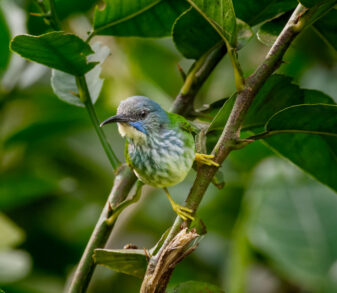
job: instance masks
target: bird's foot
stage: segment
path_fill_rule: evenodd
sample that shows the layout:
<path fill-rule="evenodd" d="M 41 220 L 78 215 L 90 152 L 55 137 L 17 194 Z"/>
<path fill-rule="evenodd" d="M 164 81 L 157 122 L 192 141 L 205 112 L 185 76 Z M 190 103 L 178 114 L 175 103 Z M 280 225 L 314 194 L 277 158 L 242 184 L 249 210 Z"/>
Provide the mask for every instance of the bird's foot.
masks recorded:
<path fill-rule="evenodd" d="M 219 167 L 219 164 L 213 161 L 214 155 L 210 155 L 204 154 L 196 153 L 195 158 L 196 161 L 203 164 L 210 166 L 214 166 Z"/>
<path fill-rule="evenodd" d="M 180 217 L 185 221 L 188 219 L 194 221 L 194 217 L 191 215 L 193 212 L 193 210 L 189 208 L 182 206 L 174 202 L 171 202 L 172 208 L 178 215 Z"/>
<path fill-rule="evenodd" d="M 182 206 L 176 203 L 172 198 L 167 189 L 168 188 L 163 188 L 169 200 L 173 210 L 177 213 L 179 217 L 180 217 L 185 221 L 188 219 L 194 221 L 194 217 L 191 215 L 193 212 L 193 210 L 187 207 Z"/>

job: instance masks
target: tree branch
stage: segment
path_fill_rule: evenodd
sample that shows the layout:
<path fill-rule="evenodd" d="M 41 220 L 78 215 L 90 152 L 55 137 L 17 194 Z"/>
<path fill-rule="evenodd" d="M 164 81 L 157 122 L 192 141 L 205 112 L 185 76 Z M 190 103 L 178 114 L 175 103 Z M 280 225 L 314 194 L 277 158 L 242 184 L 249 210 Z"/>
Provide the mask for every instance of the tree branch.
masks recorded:
<path fill-rule="evenodd" d="M 95 249 L 104 247 L 109 236 L 114 226 L 115 220 L 112 225 L 108 225 L 108 219 L 112 216 L 114 211 L 110 208 L 115 208 L 125 200 L 130 190 L 136 181 L 136 177 L 133 172 L 126 165 L 122 165 L 122 167 L 118 169 L 113 187 L 108 199 L 97 223 L 87 245 L 75 272 L 68 290 L 65 292 L 72 293 L 76 293 L 85 292 L 92 276 L 96 265 L 92 258 Z M 226 52 L 224 46 L 217 45 L 208 52 L 192 65 L 191 69 L 188 74 L 189 78 L 185 80 L 184 84 L 174 103 L 171 111 L 183 115 L 187 115 L 193 108 L 194 99 L 202 85 Z M 85 86 L 80 86 L 86 93 Z"/>
<path fill-rule="evenodd" d="M 115 221 L 110 225 L 107 221 L 112 215 L 111 206 L 116 206 L 126 198 L 137 178 L 127 165 L 123 164 L 117 172 L 112 190 L 96 225 L 74 274 L 70 285 L 67 291 L 69 293 L 81 293 L 86 291 L 95 268 L 95 264 L 92 258 L 93 253 L 96 248 L 103 248 L 105 245 L 114 226 Z"/>
<path fill-rule="evenodd" d="M 277 69 L 281 62 L 284 54 L 296 36 L 304 29 L 311 19 L 305 16 L 308 9 L 299 4 L 295 10 L 265 58 L 264 61 L 247 80 L 243 90 L 239 92 L 231 113 L 223 131 L 217 143 L 212 152 L 215 156 L 214 161 L 221 165 L 222 163 L 233 149 L 233 145 L 240 140 L 240 130 L 246 114 L 254 98 L 259 90 L 272 73 Z M 154 285 L 151 277 L 156 271 L 162 254 L 180 230 L 190 224 L 190 221 L 183 222 L 181 218 L 177 217 L 164 243 L 157 254 L 151 258 L 147 270 L 142 286 L 143 292 L 149 293 L 156 292 L 164 292 L 169 279 L 166 274 L 165 279 L 157 280 Z M 195 213 L 213 177 L 217 171 L 218 167 L 202 165 L 199 169 L 196 178 L 185 202 L 185 206 L 192 209 Z M 170 273 L 173 273 L 172 267 Z"/>

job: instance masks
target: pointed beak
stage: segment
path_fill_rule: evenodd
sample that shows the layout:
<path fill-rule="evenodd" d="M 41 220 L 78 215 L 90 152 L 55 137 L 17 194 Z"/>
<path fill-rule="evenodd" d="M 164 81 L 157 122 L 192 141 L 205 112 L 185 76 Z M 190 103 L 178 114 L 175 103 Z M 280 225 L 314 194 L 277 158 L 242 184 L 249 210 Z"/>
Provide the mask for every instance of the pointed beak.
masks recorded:
<path fill-rule="evenodd" d="M 121 122 L 129 122 L 130 120 L 130 118 L 124 115 L 117 115 L 113 116 L 105 120 L 101 123 L 100 122 L 100 127 L 104 126 L 105 125 L 110 123 Z"/>

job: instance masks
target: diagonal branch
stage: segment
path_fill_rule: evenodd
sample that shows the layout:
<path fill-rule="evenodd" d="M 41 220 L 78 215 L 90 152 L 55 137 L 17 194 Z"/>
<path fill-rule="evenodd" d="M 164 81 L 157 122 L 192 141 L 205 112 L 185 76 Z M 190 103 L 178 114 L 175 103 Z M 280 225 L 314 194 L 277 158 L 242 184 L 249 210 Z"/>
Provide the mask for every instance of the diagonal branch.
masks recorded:
<path fill-rule="evenodd" d="M 215 157 L 215 161 L 220 164 L 225 160 L 231 151 L 235 149 L 235 145 L 240 141 L 240 130 L 246 114 L 254 98 L 264 83 L 268 78 L 278 67 L 281 63 L 284 54 L 294 39 L 307 25 L 312 23 L 312 19 L 306 15 L 316 15 L 311 11 L 320 7 L 315 7 L 309 10 L 299 4 L 295 10 L 265 58 L 265 60 L 247 80 L 244 89 L 239 92 L 232 110 L 224 129 L 217 143 L 212 152 Z M 167 276 L 163 279 L 159 280 L 154 284 L 151 277 L 157 270 L 162 253 L 170 244 L 172 240 L 178 234 L 182 227 L 186 227 L 190 224 L 189 221 L 184 222 L 180 217 L 177 217 L 164 243 L 159 251 L 155 256 L 151 258 L 149 263 L 142 287 L 143 292 L 151 293 L 154 292 L 164 292 L 169 280 Z M 197 176 L 186 200 L 186 206 L 192 209 L 195 213 L 213 177 L 218 169 L 217 167 L 202 165 L 198 171 Z M 334 5 L 332 4 L 325 9 L 329 9 Z M 172 267 L 170 273 L 173 273 Z"/>

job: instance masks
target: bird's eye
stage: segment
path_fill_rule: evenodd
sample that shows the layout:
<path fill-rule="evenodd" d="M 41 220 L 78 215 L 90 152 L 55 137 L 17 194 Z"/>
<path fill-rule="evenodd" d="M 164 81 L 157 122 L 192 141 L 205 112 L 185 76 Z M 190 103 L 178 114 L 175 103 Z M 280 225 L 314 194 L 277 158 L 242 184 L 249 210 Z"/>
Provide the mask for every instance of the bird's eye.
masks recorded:
<path fill-rule="evenodd" d="M 147 116 L 148 112 L 144 110 L 142 112 L 141 110 L 140 117 L 143 119 Z"/>

